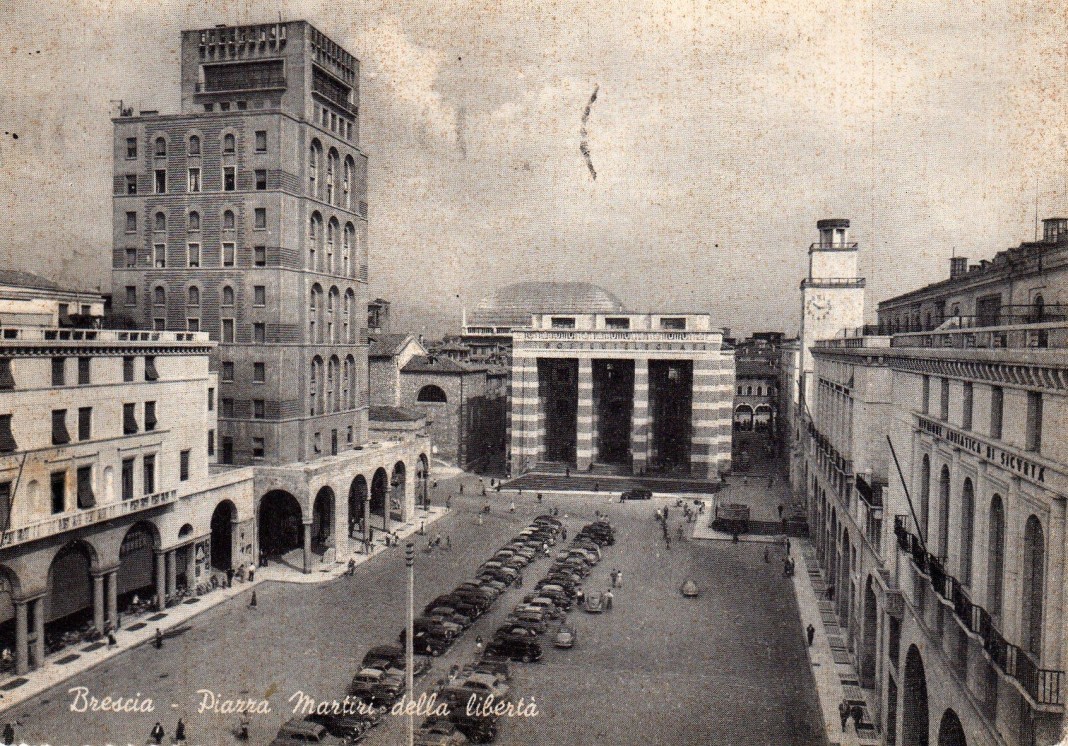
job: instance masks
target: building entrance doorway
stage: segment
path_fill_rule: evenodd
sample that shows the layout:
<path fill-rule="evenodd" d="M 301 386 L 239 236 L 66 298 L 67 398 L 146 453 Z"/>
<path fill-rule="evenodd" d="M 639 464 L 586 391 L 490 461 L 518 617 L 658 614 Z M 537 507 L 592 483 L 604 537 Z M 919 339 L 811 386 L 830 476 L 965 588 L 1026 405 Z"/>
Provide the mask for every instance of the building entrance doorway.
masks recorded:
<path fill-rule="evenodd" d="M 628 464 L 630 459 L 630 440 L 632 425 L 634 382 L 634 360 L 598 360 L 592 360 L 593 405 L 593 424 L 596 447 L 596 461 L 608 464 Z"/>
<path fill-rule="evenodd" d="M 544 419 L 544 460 L 574 465 L 576 461 L 578 384 L 578 359 L 538 359 L 539 410 Z"/>
<path fill-rule="evenodd" d="M 299 504 L 294 496 L 282 490 L 274 490 L 266 494 L 261 501 L 259 511 L 259 542 L 261 553 L 271 556 L 280 556 L 294 549 L 302 548 L 302 512 Z M 214 552 L 215 544 L 214 538 L 211 545 Z"/>
<path fill-rule="evenodd" d="M 650 469 L 655 471 L 689 473 L 690 464 L 692 428 L 693 366 L 692 361 L 668 361 L 650 360 L 649 365 L 649 408 L 651 420 L 651 440 Z"/>

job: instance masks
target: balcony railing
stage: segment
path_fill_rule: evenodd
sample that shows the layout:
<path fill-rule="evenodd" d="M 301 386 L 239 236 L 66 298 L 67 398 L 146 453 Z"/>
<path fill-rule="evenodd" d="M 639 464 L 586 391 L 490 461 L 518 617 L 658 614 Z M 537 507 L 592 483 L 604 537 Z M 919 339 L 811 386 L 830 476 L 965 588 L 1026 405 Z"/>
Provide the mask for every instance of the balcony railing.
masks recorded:
<path fill-rule="evenodd" d="M 618 331 L 565 329 L 555 330 L 541 330 L 522 329 L 513 331 L 517 341 L 554 341 L 573 340 L 585 342 L 612 342 L 616 341 L 643 342 L 684 341 L 691 342 L 718 342 L 723 338 L 720 332 L 699 331 L 651 330 Z"/>
<path fill-rule="evenodd" d="M 0 327 L 0 340 L 5 342 L 12 341 L 43 342 L 69 341 L 78 342 L 92 341 L 97 342 L 149 342 L 159 343 L 180 342 L 209 342 L 208 332 L 157 331 L 53 328 L 29 327 Z"/>
<path fill-rule="evenodd" d="M 1015 680 L 1037 704 L 1063 706 L 1064 671 L 1043 669 L 1028 652 L 1007 641 L 996 627 L 992 618 L 986 610 L 971 601 L 961 583 L 945 571 L 943 560 L 925 551 L 919 538 L 908 530 L 909 520 L 907 515 L 896 515 L 894 529 L 899 549 L 909 554 L 917 569 L 929 578 L 932 588 L 943 598 L 952 603 L 955 614 L 967 629 L 982 639 L 984 649 L 1003 674 Z"/>
<path fill-rule="evenodd" d="M 809 288 L 837 288 L 852 289 L 863 288 L 867 285 L 865 278 L 806 278 L 801 281 L 800 289 Z"/>
<path fill-rule="evenodd" d="M 69 514 L 51 517 L 34 523 L 4 531 L 0 540 L 0 545 L 5 547 L 28 542 L 52 536 L 78 528 L 100 523 L 122 516 L 173 503 L 178 499 L 177 490 L 171 490 L 144 496 L 139 498 L 114 502 Z"/>

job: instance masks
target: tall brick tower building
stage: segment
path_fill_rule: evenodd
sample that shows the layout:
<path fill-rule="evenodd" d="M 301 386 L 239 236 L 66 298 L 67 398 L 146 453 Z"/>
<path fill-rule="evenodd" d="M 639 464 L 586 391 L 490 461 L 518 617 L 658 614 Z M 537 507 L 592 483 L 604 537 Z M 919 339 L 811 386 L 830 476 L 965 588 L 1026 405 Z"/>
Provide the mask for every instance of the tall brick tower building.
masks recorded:
<path fill-rule="evenodd" d="M 304 20 L 181 32 L 181 106 L 178 115 L 123 109 L 114 121 L 113 307 L 144 329 L 206 331 L 218 344 L 211 363 L 219 372 L 217 441 L 206 445 L 221 463 L 261 465 L 257 478 L 260 543 L 283 551 L 298 543 L 302 521 L 306 569 L 315 546 L 347 548 L 334 540 L 347 520 L 351 537 L 361 514 L 365 532 L 370 513 L 407 521 L 414 509 L 413 477 L 427 477 L 429 444 L 368 444 L 367 347 L 367 159 L 359 145 L 359 61 Z"/>
<path fill-rule="evenodd" d="M 216 362 L 220 373 L 219 461 L 236 463 L 305 461 L 366 440 L 367 159 L 359 146 L 359 61 L 305 21 L 184 31 L 181 46 L 181 114 L 126 113 L 114 120 L 114 306 L 146 328 L 207 331 L 219 344 Z"/>

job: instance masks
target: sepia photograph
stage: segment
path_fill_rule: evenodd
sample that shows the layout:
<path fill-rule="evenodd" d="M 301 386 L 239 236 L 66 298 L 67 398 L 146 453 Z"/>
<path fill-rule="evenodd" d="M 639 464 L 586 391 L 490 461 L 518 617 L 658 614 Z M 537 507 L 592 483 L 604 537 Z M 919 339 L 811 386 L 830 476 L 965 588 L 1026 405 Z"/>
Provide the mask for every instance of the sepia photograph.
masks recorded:
<path fill-rule="evenodd" d="M 0 743 L 30 746 L 544 746 L 1052 746 L 1068 742 L 1068 5 L 1062 0 L 272 0 L 1 0 L 0 60 Z"/>

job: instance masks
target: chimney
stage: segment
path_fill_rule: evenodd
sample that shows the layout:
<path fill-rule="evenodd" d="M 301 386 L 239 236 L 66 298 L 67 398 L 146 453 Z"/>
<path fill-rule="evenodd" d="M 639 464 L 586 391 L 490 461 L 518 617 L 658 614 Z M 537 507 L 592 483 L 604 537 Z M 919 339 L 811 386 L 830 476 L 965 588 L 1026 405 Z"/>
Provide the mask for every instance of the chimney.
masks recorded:
<path fill-rule="evenodd" d="M 968 259 L 965 257 L 952 257 L 950 261 L 950 279 L 955 279 L 967 273 L 968 263 Z"/>

